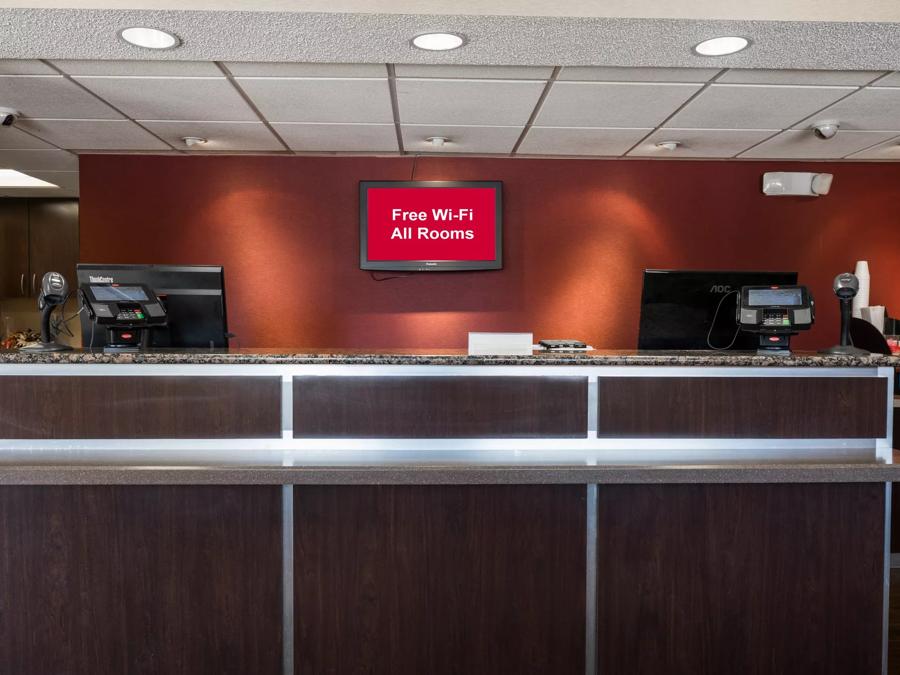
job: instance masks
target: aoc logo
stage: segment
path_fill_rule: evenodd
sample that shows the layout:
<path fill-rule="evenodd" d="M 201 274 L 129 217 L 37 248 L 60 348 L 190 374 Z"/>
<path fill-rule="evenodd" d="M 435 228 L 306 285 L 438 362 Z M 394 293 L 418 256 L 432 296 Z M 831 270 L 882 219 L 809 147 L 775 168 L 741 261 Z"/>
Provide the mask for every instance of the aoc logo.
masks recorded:
<path fill-rule="evenodd" d="M 89 275 L 89 283 L 114 283 L 113 277 L 103 276 L 97 276 Z"/>
<path fill-rule="evenodd" d="M 717 285 L 714 285 L 710 287 L 709 293 L 713 294 L 726 293 L 731 291 L 730 285 L 721 284 Z"/>

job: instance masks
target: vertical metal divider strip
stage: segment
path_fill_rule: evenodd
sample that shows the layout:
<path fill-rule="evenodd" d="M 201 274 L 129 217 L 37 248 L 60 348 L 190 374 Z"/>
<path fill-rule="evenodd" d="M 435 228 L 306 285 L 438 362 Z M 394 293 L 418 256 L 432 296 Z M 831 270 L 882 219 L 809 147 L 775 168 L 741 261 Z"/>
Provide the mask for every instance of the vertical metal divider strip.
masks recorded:
<path fill-rule="evenodd" d="M 281 403 L 281 417 L 282 439 L 293 439 L 293 377 L 289 375 L 282 375 Z"/>
<path fill-rule="evenodd" d="M 585 675 L 597 675 L 598 670 L 597 643 L 597 596 L 598 590 L 597 567 L 598 545 L 598 484 L 587 484 L 586 489 L 586 563 L 585 632 Z M 588 381 L 587 437 L 596 439 L 598 435 L 598 397 L 599 377 L 591 374 Z"/>
<path fill-rule="evenodd" d="M 598 484 L 588 484 L 586 496 L 587 509 L 586 532 L 586 592 L 585 605 L 586 609 L 585 624 L 585 675 L 597 675 L 598 671 L 597 634 L 597 603 L 598 581 L 597 577 L 598 569 Z"/>
<path fill-rule="evenodd" d="M 891 520 L 892 482 L 885 482 L 884 547 L 884 560 L 882 624 L 882 675 L 887 675 L 888 671 L 889 627 L 890 594 L 891 557 Z"/>
<path fill-rule="evenodd" d="M 282 485 L 282 641 L 282 653 L 283 675 L 294 675 L 294 557 L 293 552 L 294 538 L 293 485 Z"/>
<path fill-rule="evenodd" d="M 589 376 L 588 381 L 587 422 L 587 435 L 588 439 L 597 438 L 598 426 L 598 380 L 597 376 Z"/>
<path fill-rule="evenodd" d="M 282 488 L 282 659 L 283 675 L 294 675 L 294 523 L 293 484 L 284 484 Z M 287 439 L 293 438 L 293 376 L 283 374 L 281 404 L 282 438 Z M 293 458 L 283 458 L 283 465 L 293 465 Z"/>

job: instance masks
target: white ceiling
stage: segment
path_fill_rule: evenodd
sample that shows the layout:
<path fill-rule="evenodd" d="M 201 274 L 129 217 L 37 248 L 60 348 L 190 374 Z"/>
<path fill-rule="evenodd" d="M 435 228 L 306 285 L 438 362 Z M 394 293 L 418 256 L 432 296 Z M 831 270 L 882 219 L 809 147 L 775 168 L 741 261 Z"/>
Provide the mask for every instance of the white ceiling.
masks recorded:
<path fill-rule="evenodd" d="M 562 3 L 556 0 L 454 0 L 453 13 L 463 15 L 570 17 L 707 19 L 758 19 L 776 21 L 839 21 L 860 22 L 900 20 L 900 8 L 895 0 L 760 0 L 604 0 L 572 0 Z M 123 0 L 35 0 L 19 1 L 1 0 L 0 7 L 31 7 L 54 8 L 189 10 L 214 10 L 280 12 L 380 13 L 410 15 L 443 15 L 448 9 L 446 0 L 255 0 Z"/>
<path fill-rule="evenodd" d="M 65 187 L 53 194 L 77 194 L 77 154 L 93 152 L 204 153 L 426 153 L 495 155 L 822 160 L 900 160 L 900 74 L 886 71 L 835 71 L 521 66 L 337 64 L 146 61 L 0 61 L 0 105 L 19 109 L 24 115 L 13 128 L 0 128 L 0 167 L 22 170 Z M 839 121 L 842 130 L 831 140 L 817 140 L 809 127 L 821 121 Z M 208 138 L 209 144 L 188 149 L 180 139 L 188 135 Z M 432 136 L 446 136 L 450 142 L 438 149 L 425 141 Z M 678 141 L 681 145 L 673 152 L 655 146 L 660 141 Z"/>

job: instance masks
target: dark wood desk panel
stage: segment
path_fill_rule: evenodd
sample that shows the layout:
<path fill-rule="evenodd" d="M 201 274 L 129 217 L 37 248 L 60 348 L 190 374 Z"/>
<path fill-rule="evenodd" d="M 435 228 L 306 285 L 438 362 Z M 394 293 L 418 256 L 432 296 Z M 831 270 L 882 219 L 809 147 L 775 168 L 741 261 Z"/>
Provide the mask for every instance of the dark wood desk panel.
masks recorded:
<path fill-rule="evenodd" d="M 2 376 L 0 384 L 0 438 L 14 439 L 93 438 L 247 438 L 254 437 L 277 438 L 281 437 L 281 381 L 279 377 L 249 376 Z"/>
<path fill-rule="evenodd" d="M 774 675 L 877 675 L 881 673 L 884 509 L 884 484 L 808 484 L 804 485 L 657 485 L 603 486 L 599 487 L 598 568 L 598 638 L 599 672 L 608 675 Z"/>
<path fill-rule="evenodd" d="M 831 438 L 880 438 L 886 435 L 887 403 L 886 381 L 882 378 L 847 377 L 843 378 L 812 377 L 784 378 L 749 377 L 600 377 L 598 388 L 598 436 L 603 437 Z"/>
<path fill-rule="evenodd" d="M 584 675 L 585 633 L 585 486 L 332 486 L 295 488 L 295 673 L 366 673 L 370 675 L 495 675 L 499 673 Z"/>
<path fill-rule="evenodd" d="M 279 675 L 281 671 L 281 492 L 279 487 L 32 486 L 0 488 L 0 672 L 19 675 L 146 675 L 202 673 Z"/>
<path fill-rule="evenodd" d="M 523 376 L 461 376 L 317 377 L 294 377 L 294 436 L 300 438 L 333 437 L 417 438 L 530 437 L 585 438 L 587 428 L 587 377 Z"/>

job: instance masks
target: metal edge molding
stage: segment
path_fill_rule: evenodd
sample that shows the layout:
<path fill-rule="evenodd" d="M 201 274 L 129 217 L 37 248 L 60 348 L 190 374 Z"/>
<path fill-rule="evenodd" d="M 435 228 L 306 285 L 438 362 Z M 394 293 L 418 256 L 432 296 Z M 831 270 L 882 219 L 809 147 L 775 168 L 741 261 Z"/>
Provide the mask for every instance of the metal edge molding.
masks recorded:
<path fill-rule="evenodd" d="M 892 503 L 892 482 L 885 482 L 885 508 L 884 527 L 883 596 L 882 619 L 882 675 L 888 675 L 889 627 L 890 593 L 891 559 L 891 519 Z"/>
<path fill-rule="evenodd" d="M 586 588 L 585 606 L 586 610 L 585 621 L 585 675 L 596 675 L 598 664 L 597 638 L 598 596 L 598 548 L 599 544 L 598 531 L 598 484 L 587 484 L 586 489 Z"/>
<path fill-rule="evenodd" d="M 585 377 L 782 377 L 861 377 L 884 376 L 881 371 L 890 371 L 892 368 L 864 367 L 795 367 L 680 366 L 532 365 L 381 365 L 359 364 L 88 364 L 78 363 L 34 364 L 8 364 L 0 364 L 0 375 L 60 376 L 67 375 L 94 376 L 224 376 L 413 376 L 418 375 L 441 376 L 514 376 L 531 377 L 543 375 Z"/>
<path fill-rule="evenodd" d="M 282 485 L 282 653 L 283 675 L 294 675 L 294 527 L 293 484 Z"/>

